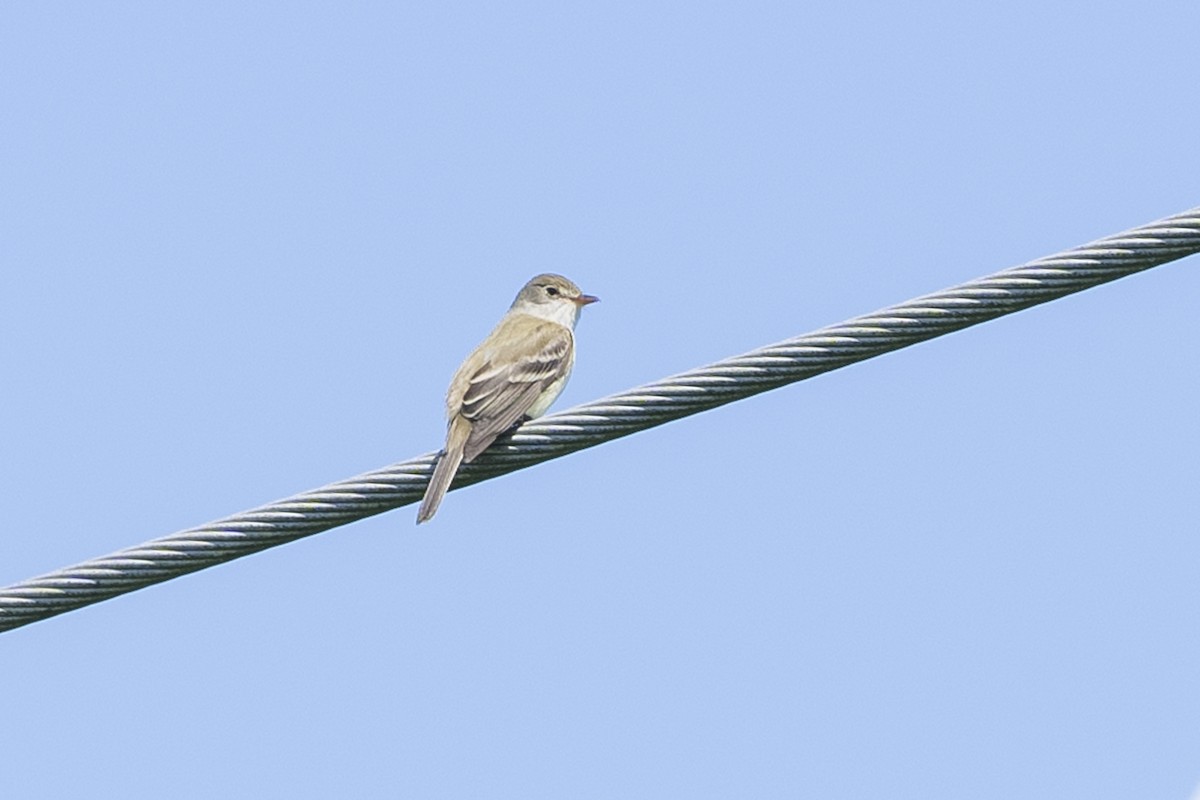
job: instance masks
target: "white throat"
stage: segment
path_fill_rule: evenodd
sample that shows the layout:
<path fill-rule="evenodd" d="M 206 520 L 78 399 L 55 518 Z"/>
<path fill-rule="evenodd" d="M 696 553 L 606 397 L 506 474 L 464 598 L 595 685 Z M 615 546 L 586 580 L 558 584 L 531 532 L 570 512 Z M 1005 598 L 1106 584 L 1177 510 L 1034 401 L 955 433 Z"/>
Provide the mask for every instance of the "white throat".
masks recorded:
<path fill-rule="evenodd" d="M 579 315 L 580 307 L 575 303 L 566 299 L 559 299 L 549 303 L 522 303 L 514 309 L 515 311 L 559 324 L 571 329 L 575 327 Z"/>

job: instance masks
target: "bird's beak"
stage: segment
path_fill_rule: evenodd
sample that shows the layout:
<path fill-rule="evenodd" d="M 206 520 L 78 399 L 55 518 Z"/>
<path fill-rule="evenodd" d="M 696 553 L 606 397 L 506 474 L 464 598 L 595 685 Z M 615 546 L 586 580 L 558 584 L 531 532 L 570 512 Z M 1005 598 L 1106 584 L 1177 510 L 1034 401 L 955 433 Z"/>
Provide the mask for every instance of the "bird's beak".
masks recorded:
<path fill-rule="evenodd" d="M 575 304 L 580 307 L 600 301 L 599 298 L 595 296 L 584 294 L 581 295 L 572 299 Z"/>

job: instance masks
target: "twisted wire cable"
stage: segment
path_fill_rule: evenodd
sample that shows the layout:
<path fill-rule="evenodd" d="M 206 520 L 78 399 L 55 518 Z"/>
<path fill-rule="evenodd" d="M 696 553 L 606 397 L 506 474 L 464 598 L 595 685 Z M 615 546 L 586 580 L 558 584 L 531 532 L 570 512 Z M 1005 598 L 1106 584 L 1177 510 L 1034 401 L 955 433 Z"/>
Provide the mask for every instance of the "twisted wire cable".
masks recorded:
<path fill-rule="evenodd" d="M 529 422 L 499 439 L 474 462 L 462 465 L 452 489 L 482 481 L 958 330 L 1200 252 L 1200 207 L 1144 226 L 724 360 Z M 0 631 L 5 631 L 421 500 L 436 454 L 430 453 L 31 579 L 0 589 Z"/>

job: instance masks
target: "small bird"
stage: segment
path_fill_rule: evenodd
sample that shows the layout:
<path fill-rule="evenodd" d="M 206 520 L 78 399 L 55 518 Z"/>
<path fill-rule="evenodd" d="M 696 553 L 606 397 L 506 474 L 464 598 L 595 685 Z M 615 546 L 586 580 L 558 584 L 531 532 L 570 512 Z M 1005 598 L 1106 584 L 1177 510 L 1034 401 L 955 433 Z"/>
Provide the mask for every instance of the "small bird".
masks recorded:
<path fill-rule="evenodd" d="M 448 390 L 446 404 L 448 427 L 446 440 L 418 512 L 417 524 L 433 518 L 461 463 L 470 463 L 500 435 L 523 420 L 542 415 L 562 391 L 571 372 L 575 358 L 573 330 L 582 307 L 600 299 L 583 293 L 575 283 L 558 274 L 542 274 L 531 279 L 519 292 L 504 317 L 484 341 L 468 356 L 455 374 Z"/>

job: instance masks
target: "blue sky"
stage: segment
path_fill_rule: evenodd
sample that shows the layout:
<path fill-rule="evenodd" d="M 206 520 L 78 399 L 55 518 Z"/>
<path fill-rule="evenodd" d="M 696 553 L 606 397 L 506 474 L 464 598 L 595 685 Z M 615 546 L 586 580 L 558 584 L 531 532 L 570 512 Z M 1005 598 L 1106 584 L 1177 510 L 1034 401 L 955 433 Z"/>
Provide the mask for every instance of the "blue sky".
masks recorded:
<path fill-rule="evenodd" d="M 560 409 L 1199 205 L 1196 3 L 1014 3 L 393 4 L 389 3 L 8 3 L 0 13 L 0 243 L 0 354 L 6 531 L 0 538 L 2 585 L 440 447 L 443 391 L 454 369 L 533 273 L 561 271 L 604 300 L 581 319 L 577 367 Z M 433 523 L 417 530 L 410 507 L 0 636 L 2 795 L 13 796 L 234 797 L 1188 797 L 1200 780 L 1198 463 L 1197 262 L 1195 258 L 450 495 Z"/>

